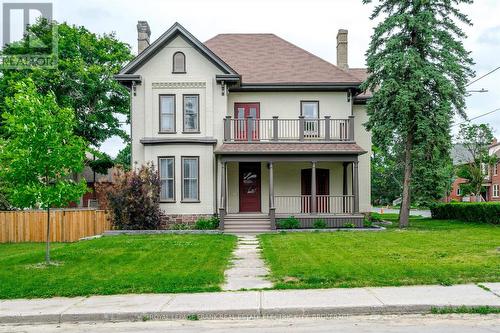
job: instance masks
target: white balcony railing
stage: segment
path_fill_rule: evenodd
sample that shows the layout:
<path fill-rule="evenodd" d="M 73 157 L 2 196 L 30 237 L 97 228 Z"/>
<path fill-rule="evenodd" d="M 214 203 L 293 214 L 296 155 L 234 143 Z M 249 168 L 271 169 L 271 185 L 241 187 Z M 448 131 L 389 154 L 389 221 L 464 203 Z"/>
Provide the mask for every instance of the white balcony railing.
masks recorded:
<path fill-rule="evenodd" d="M 352 116 L 347 119 L 332 119 L 326 115 L 324 119 L 307 119 L 301 116 L 297 119 L 280 119 L 276 116 L 271 119 L 257 119 L 255 118 L 233 119 L 229 116 L 224 119 L 224 140 L 227 142 L 251 142 L 255 141 L 259 142 L 308 141 L 328 141 L 332 142 L 347 141 L 354 141 L 354 117 Z"/>

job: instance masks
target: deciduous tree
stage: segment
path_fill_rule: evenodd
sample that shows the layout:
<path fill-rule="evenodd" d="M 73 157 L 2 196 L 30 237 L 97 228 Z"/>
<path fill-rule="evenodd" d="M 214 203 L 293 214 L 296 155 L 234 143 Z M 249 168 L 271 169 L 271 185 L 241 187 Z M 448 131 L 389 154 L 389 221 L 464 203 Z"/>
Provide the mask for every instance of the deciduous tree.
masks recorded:
<path fill-rule="evenodd" d="M 3 114 L 4 128 L 7 139 L 3 139 L 1 143 L 0 162 L 0 179 L 5 184 L 9 202 L 19 208 L 39 208 L 47 210 L 47 230 L 46 263 L 50 264 L 50 209 L 54 207 L 61 207 L 81 197 L 86 190 L 86 184 L 83 180 L 77 184 L 71 177 L 73 173 L 80 172 L 84 166 L 86 144 L 82 138 L 74 134 L 74 128 L 76 124 L 73 110 L 59 106 L 53 93 L 42 95 L 38 93 L 33 82 L 29 79 L 16 84 L 16 92 L 13 97 L 6 98 L 6 108 Z"/>

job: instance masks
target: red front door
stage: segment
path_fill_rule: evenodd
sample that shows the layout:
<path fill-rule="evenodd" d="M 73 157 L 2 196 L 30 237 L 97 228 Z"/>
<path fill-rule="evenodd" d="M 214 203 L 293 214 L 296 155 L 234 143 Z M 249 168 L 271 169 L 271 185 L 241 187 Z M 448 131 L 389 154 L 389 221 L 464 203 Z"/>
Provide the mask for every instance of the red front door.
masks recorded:
<path fill-rule="evenodd" d="M 250 131 L 252 132 L 251 137 L 254 141 L 259 139 L 259 134 L 260 104 L 258 103 L 235 103 L 235 125 L 234 131 L 236 140 L 248 140 L 248 134 Z"/>
<path fill-rule="evenodd" d="M 261 181 L 260 177 L 261 173 L 261 163 L 239 163 L 239 200 L 240 212 L 261 212 Z"/>
<path fill-rule="evenodd" d="M 329 200 L 327 196 L 329 195 L 329 169 L 316 169 L 316 207 L 318 213 L 329 213 Z M 301 194 L 309 196 L 311 195 L 311 188 L 312 186 L 311 181 L 312 169 L 301 169 Z M 302 213 L 311 213 L 311 204 L 310 199 L 311 198 L 307 197 L 302 200 Z"/>

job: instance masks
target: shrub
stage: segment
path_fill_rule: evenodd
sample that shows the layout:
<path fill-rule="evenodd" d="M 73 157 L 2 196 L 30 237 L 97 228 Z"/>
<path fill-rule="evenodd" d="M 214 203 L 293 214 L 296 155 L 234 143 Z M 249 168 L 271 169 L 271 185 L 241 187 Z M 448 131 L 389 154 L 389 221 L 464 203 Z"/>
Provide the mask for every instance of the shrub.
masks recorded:
<path fill-rule="evenodd" d="M 462 202 L 458 203 L 441 203 L 432 205 L 431 210 L 432 218 L 437 219 L 455 219 L 470 222 L 476 222 L 500 224 L 500 203 L 489 202 L 477 203 L 467 203 Z"/>
<path fill-rule="evenodd" d="M 174 223 L 176 224 L 172 224 L 169 228 L 171 230 L 189 230 L 193 228 L 188 224 L 182 223 Z"/>
<path fill-rule="evenodd" d="M 344 224 L 343 227 L 346 228 L 355 228 L 355 225 L 352 223 L 348 222 Z"/>
<path fill-rule="evenodd" d="M 313 224 L 313 228 L 318 229 L 323 229 L 327 227 L 327 224 L 325 220 L 323 219 L 316 219 Z"/>
<path fill-rule="evenodd" d="M 280 229 L 296 229 L 300 228 L 300 221 L 296 218 L 294 216 L 290 216 L 290 217 L 284 219 L 280 219 L 277 224 L 277 227 Z"/>
<path fill-rule="evenodd" d="M 372 220 L 368 219 L 370 218 L 365 218 L 363 222 L 363 227 L 368 228 L 369 228 L 373 227 L 373 223 Z"/>
<path fill-rule="evenodd" d="M 150 230 L 159 229 L 161 225 L 163 215 L 159 207 L 160 191 L 160 184 L 159 175 L 152 164 L 147 164 L 138 169 L 126 172 L 120 169 L 113 175 L 114 183 L 99 183 L 95 185 L 99 200 L 105 209 L 109 209 L 113 225 L 116 229 L 131 230 Z"/>
<path fill-rule="evenodd" d="M 217 216 L 213 216 L 209 218 L 200 218 L 196 221 L 195 225 L 195 229 L 200 230 L 214 230 L 218 228 L 220 220 Z"/>

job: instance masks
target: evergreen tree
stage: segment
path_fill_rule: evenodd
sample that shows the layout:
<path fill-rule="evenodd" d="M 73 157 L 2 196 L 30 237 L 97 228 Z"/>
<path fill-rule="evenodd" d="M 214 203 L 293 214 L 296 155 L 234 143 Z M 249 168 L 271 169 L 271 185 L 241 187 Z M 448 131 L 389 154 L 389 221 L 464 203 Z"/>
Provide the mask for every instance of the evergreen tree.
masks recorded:
<path fill-rule="evenodd" d="M 451 142 L 450 125 L 455 112 L 465 118 L 465 85 L 473 73 L 470 67 L 473 63 L 469 53 L 465 50 L 462 41 L 466 36 L 457 23 L 471 25 L 470 19 L 457 8 L 462 4 L 470 4 L 473 0 L 379 0 L 370 19 L 380 18 L 384 19 L 375 27 L 370 45 L 366 54 L 369 76 L 364 85 L 364 89 L 373 90 L 374 94 L 368 105 L 369 120 L 366 127 L 372 132 L 374 142 L 380 149 L 403 154 L 404 173 L 403 171 L 402 203 L 400 213 L 400 227 L 407 227 L 411 201 L 410 194 L 411 188 L 443 194 L 446 183 L 445 170 L 449 170 Z M 362 0 L 366 4 L 372 0 Z"/>

